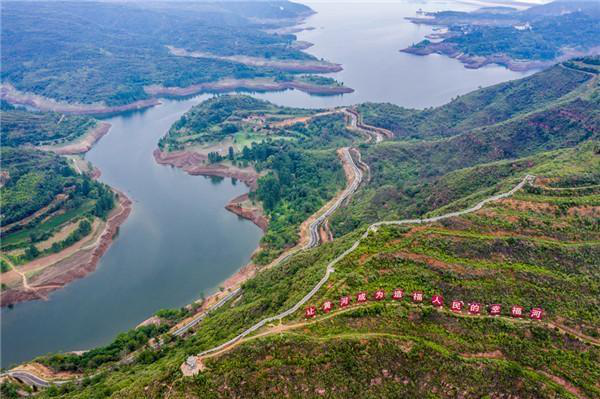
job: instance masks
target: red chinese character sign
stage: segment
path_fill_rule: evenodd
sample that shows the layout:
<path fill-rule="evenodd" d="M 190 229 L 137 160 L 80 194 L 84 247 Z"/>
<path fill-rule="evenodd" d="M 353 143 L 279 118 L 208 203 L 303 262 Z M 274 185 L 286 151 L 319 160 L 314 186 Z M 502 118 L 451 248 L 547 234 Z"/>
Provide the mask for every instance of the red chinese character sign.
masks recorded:
<path fill-rule="evenodd" d="M 404 294 L 403 290 L 399 289 L 395 289 L 393 292 L 392 299 L 395 300 L 400 300 L 403 298 Z"/>
<path fill-rule="evenodd" d="M 451 311 L 456 312 L 458 312 L 457 313 L 462 311 L 463 303 L 462 301 L 458 301 L 454 300 L 451 304 Z"/>
<path fill-rule="evenodd" d="M 493 304 L 489 306 L 488 310 L 489 314 L 493 316 L 497 316 L 501 314 L 501 305 L 497 304 Z"/>
<path fill-rule="evenodd" d="M 378 301 L 385 299 L 385 292 L 382 290 L 377 290 L 374 295 L 374 299 Z"/>
<path fill-rule="evenodd" d="M 316 308 L 313 306 L 306 308 L 305 315 L 306 318 L 310 318 L 315 317 L 316 313 Z"/>
<path fill-rule="evenodd" d="M 333 307 L 333 303 L 330 301 L 326 301 L 323 305 L 323 312 L 328 313 L 332 310 Z"/>
<path fill-rule="evenodd" d="M 440 295 L 433 295 L 431 301 L 432 305 L 439 307 L 443 306 L 444 301 L 442 296 Z"/>
<path fill-rule="evenodd" d="M 522 317 L 523 315 L 523 307 L 516 305 L 515 305 L 511 307 L 510 312 L 512 317 Z"/>
<path fill-rule="evenodd" d="M 543 310 L 540 308 L 532 308 L 530 311 L 530 315 L 529 317 L 534 320 L 541 320 L 543 316 Z"/>
<path fill-rule="evenodd" d="M 357 294 L 357 302 L 359 303 L 363 303 L 367 301 L 367 293 L 363 292 L 361 292 Z"/>
<path fill-rule="evenodd" d="M 476 315 L 480 314 L 481 310 L 481 304 L 477 303 L 470 303 L 468 309 L 469 314 Z"/>
<path fill-rule="evenodd" d="M 341 308 L 348 306 L 350 303 L 350 298 L 349 296 L 345 296 L 340 298 L 340 307 L 343 307 Z"/>
<path fill-rule="evenodd" d="M 420 291 L 416 291 L 412 293 L 412 298 L 413 302 L 418 303 L 419 303 L 423 302 L 423 293 Z"/>

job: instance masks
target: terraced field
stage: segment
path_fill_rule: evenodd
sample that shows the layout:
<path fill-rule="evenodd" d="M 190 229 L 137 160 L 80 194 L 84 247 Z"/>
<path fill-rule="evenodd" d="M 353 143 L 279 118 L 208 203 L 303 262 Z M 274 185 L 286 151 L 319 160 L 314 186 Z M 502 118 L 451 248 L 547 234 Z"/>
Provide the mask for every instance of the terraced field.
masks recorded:
<path fill-rule="evenodd" d="M 600 390 L 596 383 L 600 375 L 597 366 L 600 354 L 600 280 L 597 273 L 600 257 L 600 176 L 588 173 L 578 174 L 553 168 L 562 161 L 571 163 L 573 170 L 600 170 L 600 148 L 597 143 L 553 154 L 553 160 L 531 169 L 547 172 L 511 198 L 489 204 L 477 212 L 436 223 L 411 227 L 382 227 L 337 266 L 328 283 L 309 303 L 319 309 L 326 300 L 332 300 L 336 310 L 339 297 L 365 291 L 371 294 L 382 288 L 388 295 L 397 287 L 408 293 L 417 290 L 425 292 L 426 305 L 414 305 L 407 300 L 374 302 L 320 316 L 308 323 L 302 323 L 303 312 L 298 312 L 294 321 L 266 327 L 271 333 L 248 341 L 220 356 L 203 359 L 207 369 L 200 380 L 220 397 L 256 395 L 276 397 L 279 393 L 302 397 L 344 397 L 368 393 L 374 397 L 423 396 L 430 392 L 436 397 L 477 397 L 492 392 L 528 397 L 599 397 Z M 447 307 L 450 300 L 502 305 L 504 318 L 451 313 Z M 540 322 L 509 318 L 509 307 L 516 304 L 529 308 L 542 306 L 546 317 Z M 443 294 L 447 304 L 441 311 L 427 304 L 433 294 Z"/>

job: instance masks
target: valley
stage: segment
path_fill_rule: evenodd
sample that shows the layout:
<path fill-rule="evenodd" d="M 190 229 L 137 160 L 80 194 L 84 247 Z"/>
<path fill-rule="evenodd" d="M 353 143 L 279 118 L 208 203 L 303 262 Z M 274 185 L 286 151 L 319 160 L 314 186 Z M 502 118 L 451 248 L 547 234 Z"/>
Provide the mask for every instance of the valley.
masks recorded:
<path fill-rule="evenodd" d="M 97 21 L 116 20 L 100 32 L 98 53 L 79 89 L 68 91 L 62 79 L 80 74 L 81 53 L 66 63 L 55 63 L 68 48 L 49 48 L 48 71 L 35 62 L 3 66 L 2 111 L 2 305 L 2 368 L 1 396 L 72 397 L 437 397 L 599 398 L 600 302 L 600 69 L 597 55 L 544 64 L 542 69 L 519 74 L 496 66 L 465 70 L 459 61 L 439 56 L 421 57 L 396 50 L 436 31 L 413 23 L 419 4 L 381 4 L 376 7 L 381 29 L 373 32 L 373 14 L 363 5 L 348 5 L 341 14 L 329 4 L 308 7 L 283 1 L 239 6 L 221 2 L 213 4 L 105 4 Z M 348 37 L 364 33 L 373 46 L 339 49 L 339 26 L 357 24 Z M 119 11 L 136 15 L 124 43 L 136 44 L 131 54 L 119 53 L 116 29 L 123 29 Z M 427 91 L 436 80 L 413 86 L 430 62 L 449 84 Z M 390 56 L 367 74 L 360 73 L 383 47 Z M 134 68 L 125 75 L 121 69 L 100 84 L 91 77 L 106 75 L 108 64 Z M 79 3 L 68 18 L 87 16 L 96 4 Z M 162 55 L 150 66 L 137 63 L 144 52 Z M 143 33 L 135 18 L 148 18 L 158 25 Z M 1 38 L 22 35 L 13 20 Z M 191 39 L 200 25 L 209 34 L 206 40 Z M 273 35 L 300 23 L 294 34 Z M 61 4 L 46 15 L 65 15 Z M 43 77 L 52 68 L 61 68 L 63 74 Z M 436 17 L 471 18 L 442 12 Z M 443 11 L 447 5 L 434 3 L 431 10 Z M 23 5 L 2 5 L 10 13 Z M 73 29 L 87 35 L 79 20 Z M 179 18 L 182 24 L 175 29 L 170 19 Z M 31 22 L 21 15 L 21 28 Z"/>

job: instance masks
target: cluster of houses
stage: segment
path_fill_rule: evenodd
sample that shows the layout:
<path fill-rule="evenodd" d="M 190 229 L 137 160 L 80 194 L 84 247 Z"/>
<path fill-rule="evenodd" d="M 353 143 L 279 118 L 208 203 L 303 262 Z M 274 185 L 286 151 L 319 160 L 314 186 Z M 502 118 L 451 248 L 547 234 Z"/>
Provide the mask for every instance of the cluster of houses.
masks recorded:
<path fill-rule="evenodd" d="M 456 313 L 461 313 L 465 308 L 470 315 L 479 315 L 485 311 L 490 316 L 497 316 L 501 315 L 502 309 L 502 305 L 498 304 L 483 305 L 475 302 L 466 304 L 462 301 L 458 300 L 452 300 L 449 306 L 450 310 Z M 510 316 L 518 318 L 524 317 L 527 313 L 523 307 L 518 305 L 514 305 L 510 307 Z M 541 320 L 543 316 L 543 309 L 539 308 L 531 308 L 529 311 L 529 318 L 533 320 Z M 414 291 L 409 295 L 413 303 L 422 303 L 426 300 L 422 291 Z M 444 307 L 444 299 L 442 295 L 433 295 L 431 298 L 431 304 L 436 307 Z M 401 289 L 395 289 L 390 298 L 397 301 L 404 299 L 406 293 Z M 356 304 L 365 303 L 369 300 L 369 295 L 365 292 L 359 292 L 356 296 Z M 333 310 L 334 304 L 332 301 L 325 301 L 319 309 L 324 313 L 328 313 Z M 318 310 L 316 306 L 310 306 L 305 309 L 305 317 L 310 318 L 315 317 Z M 372 300 L 379 301 L 386 299 L 386 294 L 384 290 L 377 290 L 372 296 Z M 351 302 L 351 296 L 342 296 L 339 301 L 339 307 L 342 308 L 349 306 Z"/>

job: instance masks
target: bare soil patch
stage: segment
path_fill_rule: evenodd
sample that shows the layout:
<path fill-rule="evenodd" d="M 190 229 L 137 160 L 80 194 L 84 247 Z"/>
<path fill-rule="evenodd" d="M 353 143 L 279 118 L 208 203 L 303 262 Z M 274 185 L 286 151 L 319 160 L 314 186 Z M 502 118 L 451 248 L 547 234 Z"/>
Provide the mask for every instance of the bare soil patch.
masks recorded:
<path fill-rule="evenodd" d="M 84 136 L 73 142 L 65 144 L 57 145 L 43 146 L 37 147 L 42 150 L 51 151 L 63 155 L 81 154 L 90 150 L 94 144 L 110 130 L 111 125 L 106 122 L 99 122 L 95 127 L 87 132 Z"/>
<path fill-rule="evenodd" d="M 132 202 L 122 192 L 118 192 L 118 203 L 116 207 L 110 214 L 107 222 L 102 224 L 103 228 L 93 232 L 91 236 L 60 252 L 34 261 L 19 268 L 24 273 L 35 273 L 29 280 L 30 290 L 23 286 L 4 291 L 0 296 L 1 305 L 5 306 L 19 302 L 47 297 L 48 293 L 60 288 L 76 279 L 84 277 L 95 269 L 99 260 L 110 245 L 117 232 L 120 225 L 124 222 L 131 212 Z"/>
<path fill-rule="evenodd" d="M 3 83 L 0 87 L 0 98 L 12 104 L 28 105 L 44 111 L 51 111 L 68 114 L 101 114 L 122 112 L 137 109 L 141 109 L 156 105 L 160 103 L 157 99 L 140 100 L 129 104 L 118 106 L 108 106 L 102 103 L 90 104 L 81 104 L 60 102 L 53 99 L 30 93 L 22 92 L 18 91 L 15 87 L 7 83 Z"/>
<path fill-rule="evenodd" d="M 251 221 L 265 232 L 269 222 L 260 204 L 252 203 L 249 198 L 248 193 L 239 196 L 231 200 L 225 207 L 229 211 L 241 217 Z"/>

